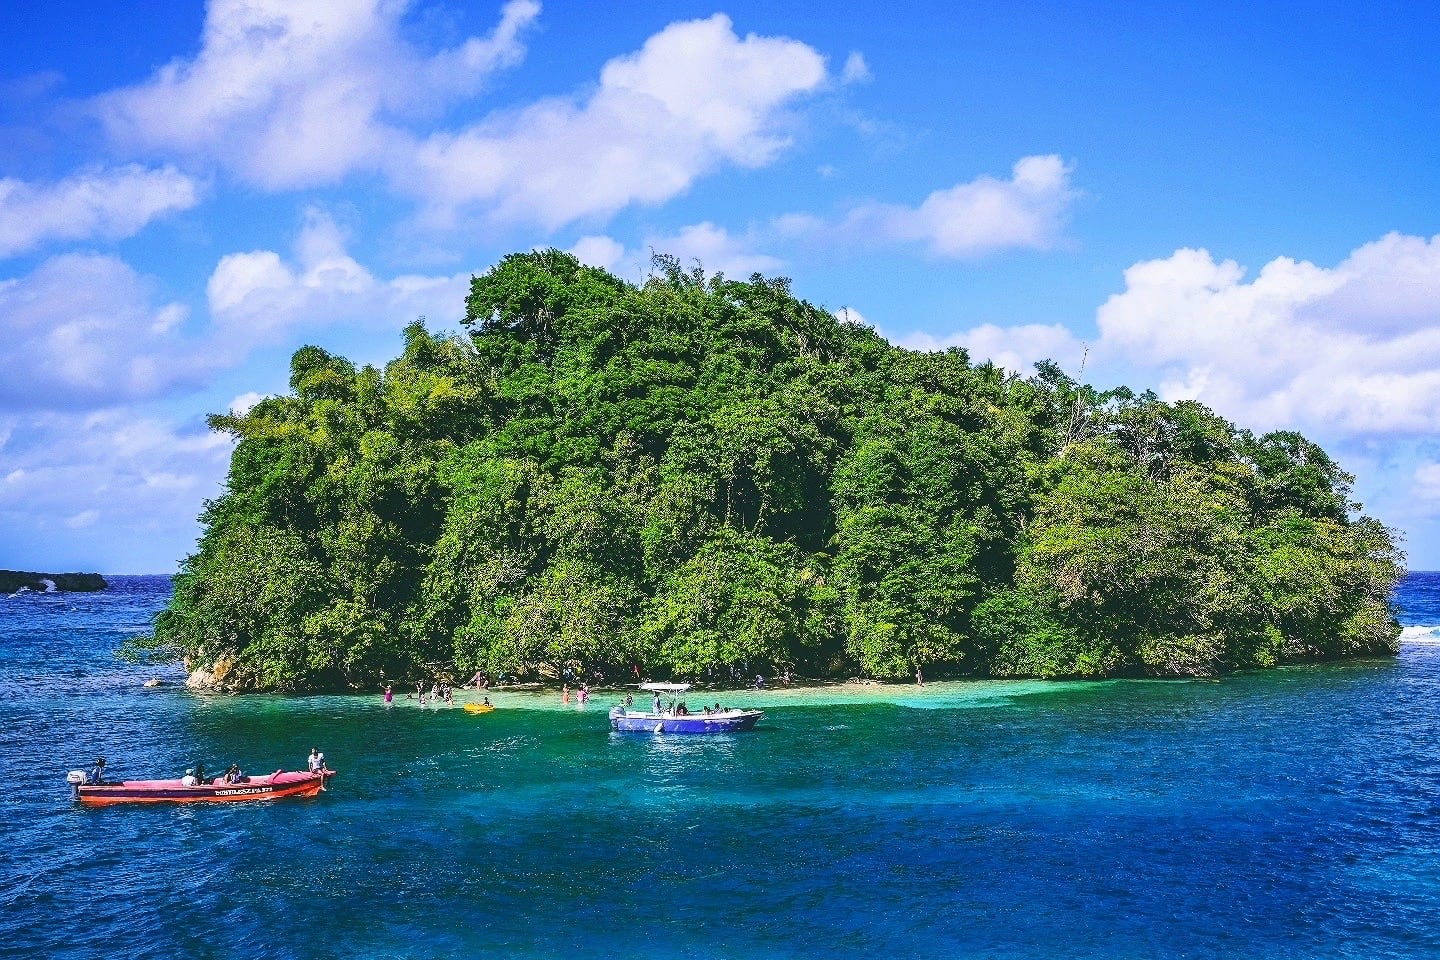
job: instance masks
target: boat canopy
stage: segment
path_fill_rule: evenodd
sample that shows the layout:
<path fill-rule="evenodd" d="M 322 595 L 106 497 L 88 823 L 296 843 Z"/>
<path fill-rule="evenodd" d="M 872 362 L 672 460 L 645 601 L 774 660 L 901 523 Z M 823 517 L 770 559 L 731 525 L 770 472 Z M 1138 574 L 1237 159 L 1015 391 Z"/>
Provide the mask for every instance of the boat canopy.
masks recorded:
<path fill-rule="evenodd" d="M 639 685 L 639 689 L 657 692 L 672 693 L 677 693 L 686 691 L 691 688 L 691 684 L 685 683 L 672 683 L 646 682 Z"/>

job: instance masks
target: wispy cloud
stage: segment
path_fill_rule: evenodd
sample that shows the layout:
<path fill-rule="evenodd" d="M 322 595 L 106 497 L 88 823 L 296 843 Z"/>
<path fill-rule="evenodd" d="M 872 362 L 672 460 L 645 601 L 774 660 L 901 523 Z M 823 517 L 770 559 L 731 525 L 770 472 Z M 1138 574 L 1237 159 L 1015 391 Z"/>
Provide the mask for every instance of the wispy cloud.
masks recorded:
<path fill-rule="evenodd" d="M 846 84 L 867 82 L 874 78 L 863 55 L 858 51 L 852 51 L 847 57 L 841 70 L 841 81 Z"/>
<path fill-rule="evenodd" d="M 1440 502 L 1440 464 L 1432 461 L 1427 461 L 1416 466 L 1413 475 L 1413 485 L 1412 489 L 1415 496 L 1424 501 L 1430 506 Z"/>
<path fill-rule="evenodd" d="M 85 544 L 128 542 L 127 562 L 139 565 L 115 572 L 151 572 L 171 570 L 198 531 L 196 519 L 205 499 L 221 492 L 233 441 L 198 424 L 183 427 L 128 408 L 86 414 L 54 413 L 26 414 L 15 418 L 12 442 L 0 455 L 0 529 L 6 529 L 4 550 L 17 561 L 25 555 L 76 558 L 73 562 L 97 569 L 107 560 Z"/>
<path fill-rule="evenodd" d="M 187 309 L 182 304 L 156 302 L 155 285 L 114 255 L 66 254 L 44 261 L 32 273 L 0 284 L 0 314 L 5 320 L 6 336 L 0 340 L 0 363 L 8 373 L 0 379 L 0 410 L 104 406 L 153 395 L 181 383 L 193 383 L 210 362 L 205 357 L 186 354 L 172 331 Z"/>
<path fill-rule="evenodd" d="M 84 510 L 69 517 L 65 520 L 65 525 L 72 529 L 79 529 L 91 526 L 100 518 L 100 512 L 94 508 Z"/>
<path fill-rule="evenodd" d="M 33 183 L 11 178 L 0 179 L 0 258 L 28 252 L 48 242 L 99 239 L 115 240 L 134 235 L 155 218 L 196 206 L 200 198 L 200 187 L 194 179 L 171 166 L 152 169 L 134 164 L 116 168 L 91 168 L 51 183 Z"/>

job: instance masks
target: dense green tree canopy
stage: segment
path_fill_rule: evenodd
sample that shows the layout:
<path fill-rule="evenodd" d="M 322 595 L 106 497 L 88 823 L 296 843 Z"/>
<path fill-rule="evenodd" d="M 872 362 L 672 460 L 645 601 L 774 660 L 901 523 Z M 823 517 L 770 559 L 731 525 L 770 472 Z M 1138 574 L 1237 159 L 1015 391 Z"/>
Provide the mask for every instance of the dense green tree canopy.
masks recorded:
<path fill-rule="evenodd" d="M 380 372 L 306 346 L 293 356 L 290 395 L 265 399 L 244 415 L 213 416 L 212 425 L 237 437 L 226 492 L 207 506 L 202 539 L 177 578 L 174 600 L 133 654 L 184 659 L 219 686 L 241 689 L 344 689 L 441 673 L 534 675 L 558 669 L 698 679 L 790 668 L 804 675 L 903 677 L 922 667 L 930 676 L 1205 676 L 1290 662 L 1394 652 L 1399 630 L 1387 603 L 1402 562 L 1390 532 L 1350 502 L 1350 478 L 1319 448 L 1294 432 L 1253 436 L 1194 403 L 1088 388 L 1046 362 L 1027 378 L 970 360 L 963 350 L 917 354 L 793 297 L 785 280 L 708 278 L 665 257 L 640 288 L 553 250 L 512 255 L 471 284 L 464 338 L 407 327 L 404 353 Z"/>

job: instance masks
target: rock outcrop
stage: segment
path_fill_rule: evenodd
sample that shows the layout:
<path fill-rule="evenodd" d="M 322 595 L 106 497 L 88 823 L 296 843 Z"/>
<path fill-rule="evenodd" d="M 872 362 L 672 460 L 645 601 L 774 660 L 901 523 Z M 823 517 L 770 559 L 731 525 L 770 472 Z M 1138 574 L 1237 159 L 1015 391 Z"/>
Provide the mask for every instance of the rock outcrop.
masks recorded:
<path fill-rule="evenodd" d="M 36 592 L 61 591 L 92 592 L 104 590 L 109 586 L 101 575 L 94 573 L 41 573 L 24 571 L 0 570 L 0 593 L 14 593 L 23 587 Z"/>

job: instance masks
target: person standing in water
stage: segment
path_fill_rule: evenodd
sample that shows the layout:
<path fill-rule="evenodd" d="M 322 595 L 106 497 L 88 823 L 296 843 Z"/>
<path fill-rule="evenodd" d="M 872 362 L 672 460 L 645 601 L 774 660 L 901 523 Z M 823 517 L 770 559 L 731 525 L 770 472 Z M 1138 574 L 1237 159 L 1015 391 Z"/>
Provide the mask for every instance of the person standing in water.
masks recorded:
<path fill-rule="evenodd" d="M 384 701 L 387 706 L 391 705 L 393 698 L 392 685 L 386 684 L 384 691 Z"/>

